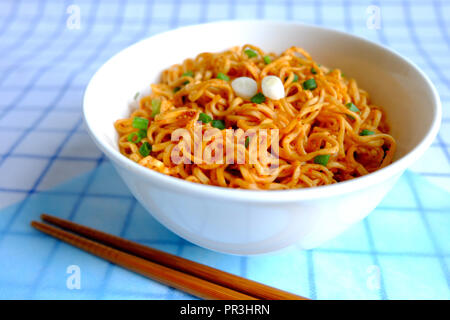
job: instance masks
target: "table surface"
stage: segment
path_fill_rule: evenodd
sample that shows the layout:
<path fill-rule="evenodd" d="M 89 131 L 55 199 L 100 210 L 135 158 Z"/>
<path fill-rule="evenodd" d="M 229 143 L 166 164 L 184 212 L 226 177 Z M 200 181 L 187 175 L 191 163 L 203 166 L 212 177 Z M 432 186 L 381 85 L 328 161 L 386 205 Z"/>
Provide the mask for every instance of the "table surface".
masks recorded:
<path fill-rule="evenodd" d="M 0 298 L 32 298 L 107 299 L 111 298 L 164 299 L 189 299 L 193 297 L 133 274 L 31 230 L 29 221 L 45 211 L 153 246 L 194 260 L 315 299 L 450 299 L 450 75 L 450 5 L 450 1 L 325 1 L 243 1 L 194 0 L 152 1 L 4 1 L 0 3 Z M 438 90 L 443 104 L 443 121 L 438 136 L 424 156 L 406 172 L 378 208 L 365 219 L 340 236 L 314 250 L 302 251 L 294 246 L 276 254 L 253 257 L 228 256 L 202 249 L 181 239 L 156 222 L 133 198 L 110 165 L 90 140 L 83 126 L 81 112 L 82 95 L 91 75 L 111 56 L 133 43 L 154 34 L 181 26 L 225 19 L 266 19 L 296 21 L 326 26 L 352 33 L 393 48 L 416 63 L 430 78 Z M 71 264 L 80 267 L 81 289 L 68 289 L 68 268 Z M 371 14 L 371 4 L 380 9 L 381 25 L 380 29 L 369 29 L 366 24 Z M 81 19 L 78 29 L 71 18 L 78 11 Z"/>

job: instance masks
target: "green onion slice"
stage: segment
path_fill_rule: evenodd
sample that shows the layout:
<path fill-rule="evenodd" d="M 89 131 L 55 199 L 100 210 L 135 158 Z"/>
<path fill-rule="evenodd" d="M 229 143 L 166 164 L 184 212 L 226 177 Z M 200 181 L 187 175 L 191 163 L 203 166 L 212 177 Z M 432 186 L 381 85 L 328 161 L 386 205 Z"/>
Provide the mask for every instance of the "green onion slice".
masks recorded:
<path fill-rule="evenodd" d="M 141 129 L 138 131 L 138 135 L 141 139 L 147 137 L 147 130 L 145 129 Z"/>
<path fill-rule="evenodd" d="M 135 117 L 132 122 L 132 126 L 133 128 L 142 129 L 147 129 L 149 124 L 149 120 L 145 118 L 139 117 Z"/>
<path fill-rule="evenodd" d="M 257 53 L 253 50 L 251 49 L 247 49 L 243 52 L 250 58 L 257 57 Z"/>
<path fill-rule="evenodd" d="M 331 155 L 319 155 L 314 158 L 314 162 L 315 164 L 319 164 L 325 166 L 326 166 L 329 160 L 330 156 Z"/>
<path fill-rule="evenodd" d="M 298 81 L 298 77 L 297 74 L 294 74 L 293 81 L 291 82 L 297 82 Z M 285 81 L 289 78 L 286 76 L 284 80 Z"/>
<path fill-rule="evenodd" d="M 222 130 L 226 128 L 225 124 L 223 120 L 212 120 L 211 123 L 212 127 Z"/>
<path fill-rule="evenodd" d="M 173 90 L 174 93 L 178 92 L 181 88 L 182 87 L 175 87 Z"/>
<path fill-rule="evenodd" d="M 136 94 L 134 95 L 134 99 L 135 101 L 138 97 L 140 93 L 141 92 L 136 92 Z"/>
<path fill-rule="evenodd" d="M 141 129 L 137 132 L 133 132 L 128 135 L 128 141 L 134 143 L 139 143 L 143 138 L 147 137 L 147 130 L 143 129 Z"/>
<path fill-rule="evenodd" d="M 376 132 L 367 129 L 363 129 L 360 133 L 360 136 L 365 136 L 374 135 L 375 133 Z"/>
<path fill-rule="evenodd" d="M 152 105 L 152 112 L 151 117 L 153 118 L 158 114 L 160 113 L 161 101 L 162 100 L 156 99 L 152 99 L 151 103 Z"/>
<path fill-rule="evenodd" d="M 248 148 L 250 142 L 250 138 L 248 135 L 245 140 L 245 147 Z"/>
<path fill-rule="evenodd" d="M 315 80 L 316 79 L 310 78 L 312 79 L 309 79 L 303 82 L 303 88 L 306 90 L 313 90 L 317 88 L 317 84 Z"/>
<path fill-rule="evenodd" d="M 360 110 L 352 103 L 350 102 L 346 104 L 346 107 L 351 111 L 356 112 L 360 112 Z"/>
<path fill-rule="evenodd" d="M 263 57 L 265 64 L 270 64 L 272 60 L 270 56 L 264 56 L 264 59 Z"/>
<path fill-rule="evenodd" d="M 184 73 L 183 72 L 182 77 L 193 77 L 194 75 L 193 71 L 188 71 Z"/>
<path fill-rule="evenodd" d="M 141 139 L 141 138 L 137 132 L 133 132 L 128 135 L 127 140 L 132 143 L 139 143 Z"/>
<path fill-rule="evenodd" d="M 266 101 L 266 97 L 261 93 L 257 93 L 256 95 L 251 98 L 251 102 L 259 104 L 264 102 Z"/>
<path fill-rule="evenodd" d="M 220 71 L 217 75 L 217 78 L 225 81 L 229 81 L 230 79 L 227 75 L 221 72 Z"/>
<path fill-rule="evenodd" d="M 147 142 L 144 142 L 139 149 L 140 154 L 144 157 L 148 156 L 152 150 L 152 146 Z"/>
<path fill-rule="evenodd" d="M 198 119 L 202 122 L 206 124 L 212 121 L 212 119 L 208 114 L 204 113 L 200 113 Z"/>
<path fill-rule="evenodd" d="M 310 71 L 311 71 L 312 74 L 317 74 L 317 72 L 315 68 L 313 66 Z"/>

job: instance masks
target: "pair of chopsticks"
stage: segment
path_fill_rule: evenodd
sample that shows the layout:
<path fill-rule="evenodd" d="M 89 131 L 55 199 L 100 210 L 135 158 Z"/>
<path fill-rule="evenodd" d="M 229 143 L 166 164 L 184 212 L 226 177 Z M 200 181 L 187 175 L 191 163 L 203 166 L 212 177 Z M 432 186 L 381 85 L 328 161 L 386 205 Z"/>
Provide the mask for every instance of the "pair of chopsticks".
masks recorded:
<path fill-rule="evenodd" d="M 201 298 L 208 299 L 235 300 L 253 300 L 257 299 L 276 300 L 306 300 L 306 298 L 253 281 L 192 261 L 152 248 L 66 220 L 42 213 L 41 219 L 47 223 L 32 221 L 31 225 L 38 230 L 108 261 L 169 286 Z"/>

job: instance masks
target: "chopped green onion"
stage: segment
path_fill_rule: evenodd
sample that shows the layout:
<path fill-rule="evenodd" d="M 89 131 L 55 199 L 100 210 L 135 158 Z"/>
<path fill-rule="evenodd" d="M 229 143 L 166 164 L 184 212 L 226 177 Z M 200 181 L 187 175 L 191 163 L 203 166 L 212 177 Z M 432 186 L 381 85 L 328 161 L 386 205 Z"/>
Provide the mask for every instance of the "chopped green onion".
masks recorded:
<path fill-rule="evenodd" d="M 217 128 L 221 130 L 225 129 L 226 128 L 225 124 L 223 120 L 212 120 L 211 123 L 212 127 Z"/>
<path fill-rule="evenodd" d="M 311 71 L 312 74 L 317 74 L 317 72 L 315 68 L 313 66 L 310 71 Z"/>
<path fill-rule="evenodd" d="M 141 139 L 140 138 L 137 132 L 133 132 L 128 135 L 127 140 L 132 143 L 136 143 L 140 142 Z"/>
<path fill-rule="evenodd" d="M 245 140 L 245 147 L 248 148 L 250 142 L 250 138 L 248 135 Z"/>
<path fill-rule="evenodd" d="M 230 79 L 227 75 L 221 72 L 220 71 L 217 75 L 217 78 L 225 81 L 229 81 Z"/>
<path fill-rule="evenodd" d="M 131 142 L 136 143 L 140 142 L 140 140 L 146 137 L 147 137 L 147 130 L 143 129 L 141 129 L 137 132 L 134 132 L 129 134 L 128 139 Z M 135 137 L 137 137 L 136 141 L 135 138 Z"/>
<path fill-rule="evenodd" d="M 270 56 L 264 56 L 264 59 L 263 57 L 265 64 L 270 64 L 272 60 Z"/>
<path fill-rule="evenodd" d="M 147 130 L 145 129 L 140 129 L 138 132 L 138 134 L 141 139 L 147 137 Z"/>
<path fill-rule="evenodd" d="M 144 157 L 147 157 L 150 153 L 152 151 L 152 147 L 148 142 L 144 142 L 139 149 L 140 154 Z"/>
<path fill-rule="evenodd" d="M 151 104 L 152 102 L 152 112 L 151 117 L 154 118 L 158 113 L 159 115 L 160 111 L 161 101 L 158 99 L 152 99 Z"/>
<path fill-rule="evenodd" d="M 291 82 L 297 82 L 298 81 L 298 77 L 297 74 L 294 74 L 293 81 Z M 284 80 L 285 81 L 289 78 L 286 76 Z"/>
<path fill-rule="evenodd" d="M 134 99 L 135 101 L 138 97 L 140 93 L 141 92 L 136 92 L 136 94 L 134 95 Z"/>
<path fill-rule="evenodd" d="M 183 82 L 183 85 L 187 85 L 189 82 L 190 81 L 187 81 Z"/>
<path fill-rule="evenodd" d="M 256 95 L 251 98 L 251 102 L 259 104 L 264 102 L 266 101 L 266 97 L 261 93 L 257 93 Z"/>
<path fill-rule="evenodd" d="M 194 75 L 193 71 L 188 71 L 184 73 L 183 72 L 182 77 L 193 77 Z"/>
<path fill-rule="evenodd" d="M 141 129 L 146 129 L 148 128 L 149 120 L 145 118 L 139 117 L 134 117 L 132 124 L 133 129 L 134 128 Z"/>
<path fill-rule="evenodd" d="M 373 135 L 376 133 L 372 131 L 367 129 L 363 129 L 360 133 L 360 136 L 366 136 Z"/>
<path fill-rule="evenodd" d="M 306 90 L 313 90 L 317 88 L 317 85 L 315 79 L 311 78 L 312 79 L 309 79 L 303 82 L 303 88 Z"/>
<path fill-rule="evenodd" d="M 253 50 L 249 49 L 247 49 L 243 52 L 250 58 L 257 57 L 257 53 Z"/>
<path fill-rule="evenodd" d="M 199 116 L 199 120 L 204 123 L 206 124 L 212 121 L 212 119 L 209 115 L 204 113 L 200 113 Z"/>
<path fill-rule="evenodd" d="M 329 160 L 330 156 L 331 155 L 319 155 L 314 158 L 314 162 L 315 164 L 319 164 L 325 166 L 326 166 Z"/>
<path fill-rule="evenodd" d="M 178 92 L 181 88 L 182 87 L 175 87 L 173 90 L 174 93 Z"/>
<path fill-rule="evenodd" d="M 360 112 L 360 110 L 352 103 L 350 102 L 346 104 L 346 107 L 351 111 L 356 112 Z"/>

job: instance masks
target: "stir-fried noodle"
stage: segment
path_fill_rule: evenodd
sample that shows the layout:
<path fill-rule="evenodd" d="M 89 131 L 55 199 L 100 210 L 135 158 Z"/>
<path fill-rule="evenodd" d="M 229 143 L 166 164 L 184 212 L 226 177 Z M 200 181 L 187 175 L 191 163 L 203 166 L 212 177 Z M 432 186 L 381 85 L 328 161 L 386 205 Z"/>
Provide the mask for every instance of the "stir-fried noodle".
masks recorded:
<path fill-rule="evenodd" d="M 115 127 L 119 135 L 119 147 L 122 154 L 144 166 L 162 173 L 197 183 L 235 188 L 256 189 L 281 189 L 319 186 L 347 180 L 373 172 L 391 163 L 396 145 L 387 125 L 384 113 L 381 108 L 371 103 L 368 93 L 359 87 L 354 79 L 348 78 L 338 69 L 331 70 L 317 63 L 302 48 L 292 47 L 279 55 L 267 53 L 251 44 L 218 53 L 201 53 L 194 59 L 189 59 L 162 72 L 160 83 L 151 85 L 151 94 L 140 99 L 138 108 L 128 118 L 115 121 Z M 263 95 L 261 87 L 262 79 L 269 75 L 278 77 L 284 88 L 284 97 L 275 100 Z M 237 94 L 232 85 L 232 81 L 241 77 L 247 77 L 256 81 L 258 93 L 251 98 L 243 98 Z"/>

